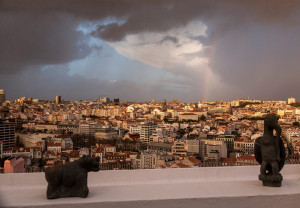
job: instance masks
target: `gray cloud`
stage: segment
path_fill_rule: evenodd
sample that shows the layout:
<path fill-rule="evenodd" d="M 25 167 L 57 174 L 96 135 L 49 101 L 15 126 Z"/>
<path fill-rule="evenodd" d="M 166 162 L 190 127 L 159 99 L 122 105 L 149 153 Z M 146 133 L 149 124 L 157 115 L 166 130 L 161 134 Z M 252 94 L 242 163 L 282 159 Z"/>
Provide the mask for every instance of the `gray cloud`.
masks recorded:
<path fill-rule="evenodd" d="M 119 98 L 124 101 L 150 101 L 153 99 L 161 100 L 165 98 L 169 99 L 178 97 L 178 90 L 170 89 L 166 88 L 162 83 L 145 84 L 145 85 L 138 84 L 133 81 L 123 80 L 116 80 L 110 81 L 97 78 L 88 78 L 78 75 L 71 76 L 68 74 L 69 68 L 65 65 L 56 65 L 51 69 L 45 70 L 41 70 L 37 68 L 33 68 L 19 72 L 18 74 L 4 74 L 0 76 L 1 87 L 6 89 L 7 98 L 13 100 L 23 96 L 44 99 L 54 100 L 56 95 L 61 95 L 65 100 L 94 99 L 100 96 L 107 96 L 111 98 Z"/>
<path fill-rule="evenodd" d="M 178 39 L 175 37 L 168 35 L 166 36 L 158 43 L 161 44 L 165 42 L 169 42 L 167 41 L 174 43 L 172 44 L 177 44 L 178 43 Z"/>
<path fill-rule="evenodd" d="M 285 99 L 290 96 L 299 96 L 297 86 L 299 74 L 298 55 L 300 52 L 300 38 L 296 35 L 300 33 L 300 27 L 296 26 L 288 29 L 277 25 L 270 25 L 268 26 L 248 24 L 243 26 L 239 30 L 230 32 L 220 40 L 216 40 L 215 51 L 212 61 L 212 68 L 214 72 L 220 76 L 223 81 L 243 90 L 244 96 L 258 97 L 262 99 L 269 96 L 273 99 Z"/>

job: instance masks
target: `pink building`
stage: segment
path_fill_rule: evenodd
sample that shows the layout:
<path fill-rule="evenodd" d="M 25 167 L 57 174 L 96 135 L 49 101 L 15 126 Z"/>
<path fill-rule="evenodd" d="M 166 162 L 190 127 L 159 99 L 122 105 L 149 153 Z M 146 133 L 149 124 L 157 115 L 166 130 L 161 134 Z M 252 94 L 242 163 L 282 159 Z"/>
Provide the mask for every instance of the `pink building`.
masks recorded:
<path fill-rule="evenodd" d="M 6 160 L 4 164 L 4 173 L 24 173 L 25 171 L 24 163 L 25 163 L 24 159 L 20 157 L 19 159 L 14 158 Z"/>

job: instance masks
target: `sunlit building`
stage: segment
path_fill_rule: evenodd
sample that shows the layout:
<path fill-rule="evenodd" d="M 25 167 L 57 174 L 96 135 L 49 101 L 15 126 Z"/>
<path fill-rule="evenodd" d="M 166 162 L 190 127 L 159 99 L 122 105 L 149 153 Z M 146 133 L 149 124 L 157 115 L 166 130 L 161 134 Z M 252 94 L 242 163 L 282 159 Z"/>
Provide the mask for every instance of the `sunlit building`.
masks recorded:
<path fill-rule="evenodd" d="M 0 89 L 0 105 L 6 101 L 6 97 L 4 89 Z"/>
<path fill-rule="evenodd" d="M 296 103 L 296 99 L 294 98 L 288 98 L 288 104 Z"/>

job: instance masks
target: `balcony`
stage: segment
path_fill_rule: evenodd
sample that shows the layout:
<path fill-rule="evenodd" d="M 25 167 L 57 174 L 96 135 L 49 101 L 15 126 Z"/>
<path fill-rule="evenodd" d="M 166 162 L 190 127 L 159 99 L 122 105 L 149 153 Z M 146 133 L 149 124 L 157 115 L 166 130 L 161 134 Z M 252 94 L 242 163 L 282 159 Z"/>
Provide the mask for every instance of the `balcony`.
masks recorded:
<path fill-rule="evenodd" d="M 239 207 L 261 207 L 272 206 L 272 208 L 282 207 L 286 208 L 293 207 L 298 207 L 300 202 L 300 165 L 286 165 L 281 172 L 284 178 L 281 188 L 268 187 L 264 187 L 258 179 L 259 166 L 212 167 L 177 169 L 128 170 L 101 171 L 96 173 L 89 173 L 88 184 L 90 191 L 88 198 L 64 198 L 53 200 L 47 200 L 46 195 L 46 190 L 47 184 L 43 173 L 0 174 L 0 206 L 7 207 L 70 207 L 74 208 L 81 207 L 103 207 L 107 208 L 122 207 L 122 208 L 137 207 L 147 208 L 154 207 L 160 208 L 167 207 L 193 208 L 206 207 L 220 207 L 224 208 L 228 207 L 232 208 Z"/>

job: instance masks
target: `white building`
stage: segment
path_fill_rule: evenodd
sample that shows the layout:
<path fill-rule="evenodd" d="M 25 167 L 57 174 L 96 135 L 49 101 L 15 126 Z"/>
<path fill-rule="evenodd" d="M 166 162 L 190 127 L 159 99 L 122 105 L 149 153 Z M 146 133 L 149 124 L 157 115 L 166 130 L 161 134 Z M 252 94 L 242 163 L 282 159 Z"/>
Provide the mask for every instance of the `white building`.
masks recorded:
<path fill-rule="evenodd" d="M 157 154 L 155 152 L 151 152 L 145 151 L 141 153 L 141 169 L 152 169 L 156 168 L 157 158 Z"/>
<path fill-rule="evenodd" d="M 296 99 L 294 98 L 288 98 L 288 104 L 296 103 Z"/>
<path fill-rule="evenodd" d="M 199 155 L 200 149 L 200 141 L 195 139 L 196 140 L 187 140 L 175 141 L 172 146 L 172 153 L 176 155 L 186 156 L 189 155 Z"/>
<path fill-rule="evenodd" d="M 140 134 L 140 132 L 141 126 L 130 126 L 129 130 L 130 134 L 132 134 L 136 133 Z"/>
<path fill-rule="evenodd" d="M 179 121 L 189 120 L 198 121 L 199 117 L 197 114 L 193 113 L 183 113 L 179 115 Z"/>
<path fill-rule="evenodd" d="M 225 143 L 223 142 L 225 141 L 209 140 L 200 140 L 200 155 L 203 161 L 210 160 L 220 160 L 220 158 L 226 158 L 227 156 L 227 148 Z"/>

